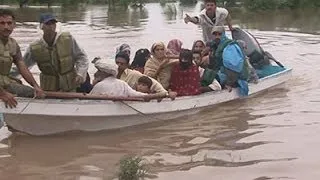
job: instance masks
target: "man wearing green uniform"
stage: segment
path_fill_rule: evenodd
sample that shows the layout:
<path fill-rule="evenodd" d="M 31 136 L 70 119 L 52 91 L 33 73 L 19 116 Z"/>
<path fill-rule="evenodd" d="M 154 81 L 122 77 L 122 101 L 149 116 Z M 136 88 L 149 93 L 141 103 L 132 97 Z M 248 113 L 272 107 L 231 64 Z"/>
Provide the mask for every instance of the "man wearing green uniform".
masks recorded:
<path fill-rule="evenodd" d="M 29 64 L 36 63 L 41 71 L 40 76 L 40 85 L 43 90 L 50 91 L 61 91 L 66 92 L 75 91 L 78 86 L 85 81 L 89 64 L 88 59 L 85 53 L 79 46 L 75 40 L 69 32 L 56 32 L 56 27 L 57 19 L 53 15 L 49 14 L 42 14 L 40 18 L 40 26 L 43 31 L 43 37 L 30 45 L 26 52 L 24 57 L 25 61 Z"/>
<path fill-rule="evenodd" d="M 0 9 L 0 97 L 5 103 L 11 107 L 15 107 L 17 103 L 15 99 L 13 94 L 24 97 L 32 97 L 34 96 L 39 97 L 43 97 L 44 93 L 35 80 L 25 64 L 22 58 L 20 48 L 15 39 L 11 38 L 10 36 L 13 31 L 15 27 L 15 17 L 12 11 L 5 9 Z M 22 83 L 9 75 L 13 62 L 16 66 L 20 73 L 23 77 L 33 88 L 20 84 Z"/>

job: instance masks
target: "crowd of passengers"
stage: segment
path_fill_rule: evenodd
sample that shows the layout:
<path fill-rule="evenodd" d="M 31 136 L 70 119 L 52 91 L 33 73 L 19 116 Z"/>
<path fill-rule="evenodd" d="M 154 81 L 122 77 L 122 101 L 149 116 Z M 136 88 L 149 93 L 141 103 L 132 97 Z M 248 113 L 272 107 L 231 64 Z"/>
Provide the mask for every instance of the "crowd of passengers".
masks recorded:
<path fill-rule="evenodd" d="M 206 92 L 227 89 L 231 92 L 233 87 L 239 87 L 241 95 L 248 95 L 248 82 L 257 82 L 259 77 L 245 55 L 246 45 L 243 41 L 233 41 L 226 36 L 224 26 L 216 26 L 212 29 L 210 40 L 205 43 L 201 40 L 195 41 L 191 49 L 183 48 L 183 43 L 177 39 L 170 40 L 166 46 L 163 42 L 154 43 L 150 49 L 144 48 L 136 51 L 132 62 L 130 64 L 131 49 L 128 44 L 123 44 L 116 49 L 115 60 L 96 58 L 92 61 L 97 70 L 94 74 L 94 78 L 92 82 L 88 73 L 89 61 L 85 51 L 78 44 L 72 35 L 68 32 L 56 32 L 57 18 L 51 14 L 41 14 L 40 19 L 40 27 L 43 31 L 43 37 L 30 44 L 23 57 L 17 42 L 10 36 L 15 26 L 15 17 L 10 10 L 0 9 L 0 61 L 1 65 L 0 72 L 0 98 L 12 107 L 17 104 L 12 94 L 23 97 L 45 97 L 45 91 L 80 92 L 118 97 L 143 97 L 147 99 L 169 97 L 174 100 L 176 96 L 191 96 Z M 16 65 L 21 75 L 33 88 L 23 85 L 19 80 L 9 75 L 13 63 Z M 40 71 L 40 86 L 36 81 L 28 69 L 32 64 L 36 64 Z"/>

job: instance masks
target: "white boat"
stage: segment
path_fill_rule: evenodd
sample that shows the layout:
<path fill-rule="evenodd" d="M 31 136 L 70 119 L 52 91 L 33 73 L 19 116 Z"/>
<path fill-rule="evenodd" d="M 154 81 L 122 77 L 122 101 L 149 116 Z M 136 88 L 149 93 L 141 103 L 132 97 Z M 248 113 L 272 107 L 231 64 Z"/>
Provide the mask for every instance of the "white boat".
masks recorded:
<path fill-rule="evenodd" d="M 155 100 L 148 102 L 126 101 L 92 100 L 66 99 L 38 99 L 18 98 L 18 104 L 17 108 L 10 109 L 5 107 L 4 103 L 1 103 L 0 110 L 4 115 L 4 120 L 8 127 L 18 131 L 33 135 L 47 135 L 71 131 L 97 131 L 115 129 L 138 125 L 151 122 L 174 119 L 183 116 L 196 113 L 202 108 L 241 98 L 238 94 L 238 89 L 233 89 L 232 93 L 226 90 L 214 92 L 210 92 L 195 96 L 180 97 L 173 101 L 169 99 L 164 99 L 161 103 Z M 287 69 L 283 71 L 261 79 L 257 84 L 249 84 L 249 97 L 254 94 L 283 83 L 291 77 L 292 69 Z"/>

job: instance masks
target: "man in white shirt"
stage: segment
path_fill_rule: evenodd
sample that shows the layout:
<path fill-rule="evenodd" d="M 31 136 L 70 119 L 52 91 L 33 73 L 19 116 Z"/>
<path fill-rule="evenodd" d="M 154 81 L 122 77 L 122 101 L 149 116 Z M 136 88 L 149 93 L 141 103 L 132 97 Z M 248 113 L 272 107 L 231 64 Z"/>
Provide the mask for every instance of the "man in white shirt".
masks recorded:
<path fill-rule="evenodd" d="M 101 59 L 97 59 L 94 63 L 96 68 L 98 69 L 99 77 L 97 84 L 96 83 L 90 93 L 91 94 L 100 94 L 113 96 L 118 97 L 141 97 L 147 95 L 146 93 L 142 93 L 134 90 L 125 82 L 116 78 L 118 72 L 117 68 L 118 69 L 117 65 L 113 63 L 109 63 Z"/>
<path fill-rule="evenodd" d="M 212 40 L 211 37 L 212 28 L 216 26 L 223 26 L 225 21 L 226 21 L 231 32 L 233 29 L 231 22 L 231 17 L 229 14 L 228 10 L 224 8 L 216 7 L 216 0 L 205 0 L 205 9 L 202 10 L 198 16 L 191 17 L 187 13 L 184 19 L 185 23 L 192 22 L 193 24 L 200 25 L 202 29 L 203 36 L 203 40 L 206 42 Z"/>

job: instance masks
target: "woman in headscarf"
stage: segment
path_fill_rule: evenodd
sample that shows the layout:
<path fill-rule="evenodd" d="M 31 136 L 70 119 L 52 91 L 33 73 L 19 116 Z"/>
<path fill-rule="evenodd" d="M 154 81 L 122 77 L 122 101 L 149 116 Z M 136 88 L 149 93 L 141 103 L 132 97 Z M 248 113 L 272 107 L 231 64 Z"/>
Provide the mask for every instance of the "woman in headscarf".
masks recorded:
<path fill-rule="evenodd" d="M 179 62 L 177 59 L 173 60 L 169 60 L 166 56 L 166 50 L 165 46 L 163 42 L 157 42 L 159 43 L 154 43 L 151 48 L 151 51 L 152 57 L 146 62 L 144 70 L 144 74 L 155 79 L 166 89 L 168 89 L 171 75 L 172 66 L 174 62 Z"/>
<path fill-rule="evenodd" d="M 116 56 L 119 52 L 126 52 L 130 58 L 131 49 L 129 45 L 124 43 L 125 44 L 121 44 L 118 48 L 117 46 L 116 52 Z"/>
<path fill-rule="evenodd" d="M 179 56 L 180 53 L 182 48 L 182 44 L 183 44 L 180 40 L 176 39 L 173 39 L 169 41 L 167 47 L 167 54 L 170 55 L 175 55 Z"/>
<path fill-rule="evenodd" d="M 192 47 L 192 51 L 196 53 L 200 53 L 201 55 L 201 62 L 196 64 L 200 64 L 202 66 L 206 67 L 209 63 L 209 52 L 207 48 L 206 50 L 206 46 L 205 44 L 202 40 L 198 40 L 196 41 L 195 41 Z"/>
<path fill-rule="evenodd" d="M 205 48 L 205 44 L 202 40 L 198 40 L 194 42 L 192 47 L 192 51 L 195 52 L 195 51 L 200 52 L 202 52 Z"/>
<path fill-rule="evenodd" d="M 144 68 L 146 61 L 150 58 L 150 54 L 151 55 L 149 50 L 147 49 L 139 49 L 136 53 L 133 61 L 130 68 L 134 70 L 136 70 L 142 73 L 144 73 Z"/>

